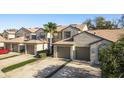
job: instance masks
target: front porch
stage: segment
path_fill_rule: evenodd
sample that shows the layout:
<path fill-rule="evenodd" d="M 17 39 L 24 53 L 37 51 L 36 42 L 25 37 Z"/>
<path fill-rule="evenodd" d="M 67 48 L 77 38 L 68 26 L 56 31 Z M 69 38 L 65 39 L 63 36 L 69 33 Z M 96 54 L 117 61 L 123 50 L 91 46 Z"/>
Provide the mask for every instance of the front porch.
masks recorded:
<path fill-rule="evenodd" d="M 35 44 L 31 43 L 33 44 L 29 43 L 31 44 L 27 43 L 26 44 L 22 43 L 5 43 L 4 49 L 9 49 L 13 52 L 24 53 L 26 54 L 37 55 L 38 50 L 39 51 L 46 50 L 47 48 L 47 44 Z"/>

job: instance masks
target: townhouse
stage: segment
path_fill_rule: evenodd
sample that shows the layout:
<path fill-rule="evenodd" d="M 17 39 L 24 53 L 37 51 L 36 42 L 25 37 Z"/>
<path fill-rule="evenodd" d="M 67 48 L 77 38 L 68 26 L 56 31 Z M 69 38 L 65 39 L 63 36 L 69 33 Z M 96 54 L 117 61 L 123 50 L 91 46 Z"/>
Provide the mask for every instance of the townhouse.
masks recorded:
<path fill-rule="evenodd" d="M 72 24 L 70 25 L 61 25 L 57 26 L 57 33 L 54 34 L 54 41 L 53 39 L 54 42 L 68 38 L 72 37 L 72 36 L 77 34 L 83 31 L 87 31 L 88 29 L 87 25 L 85 24 Z"/>
<path fill-rule="evenodd" d="M 124 29 L 106 30 L 94 30 L 88 31 L 87 25 L 83 24 L 72 24 L 70 25 L 61 25 L 57 26 L 56 34 L 55 32 L 53 36 L 52 35 L 53 41 L 53 54 L 55 58 L 62 58 L 74 60 L 82 60 L 92 64 L 99 64 L 99 58 L 98 60 L 99 52 L 100 50 L 105 47 L 111 44 L 121 38 L 124 34 Z M 16 31 L 14 36 L 13 39 L 11 38 L 6 37 L 5 32 L 4 32 L 3 36 L 4 37 L 0 36 L 0 46 L 1 46 L 7 49 L 11 49 L 11 51 L 15 52 L 26 53 L 35 55 L 40 51 L 47 50 L 49 49 L 48 45 L 49 46 L 48 42 L 49 40 L 49 33 L 45 33 L 43 28 L 26 28 L 22 27 L 22 28 Z M 7 39 L 4 39 L 5 38 Z"/>
<path fill-rule="evenodd" d="M 5 38 L 3 38 L 0 34 L 0 49 L 4 49 L 4 46 Z"/>
<path fill-rule="evenodd" d="M 48 45 L 46 44 L 48 44 L 46 39 L 46 35 L 43 29 L 41 28 L 26 28 L 22 27 L 22 28 L 18 30 L 15 34 L 15 38 L 10 40 L 5 40 L 5 47 L 6 49 L 10 49 L 11 51 L 16 52 L 23 53 L 21 52 L 28 54 L 26 53 L 36 55 L 37 53 L 38 52 L 43 50 L 47 50 L 48 49 Z"/>
<path fill-rule="evenodd" d="M 124 35 L 124 29 L 118 29 L 114 30 L 98 30 L 88 31 L 84 31 L 66 39 L 63 39 L 59 41 L 54 43 L 54 57 L 57 58 L 65 58 L 73 60 L 83 60 L 89 63 L 94 64 L 99 64 L 99 60 L 98 58 L 100 49 L 101 49 L 109 45 L 114 42 L 115 42 L 119 39 Z"/>
<path fill-rule="evenodd" d="M 18 29 L 6 29 L 8 30 L 4 30 L 4 32 L 2 34 L 3 38 L 7 39 L 11 39 L 15 38 L 15 34 L 17 30 Z"/>

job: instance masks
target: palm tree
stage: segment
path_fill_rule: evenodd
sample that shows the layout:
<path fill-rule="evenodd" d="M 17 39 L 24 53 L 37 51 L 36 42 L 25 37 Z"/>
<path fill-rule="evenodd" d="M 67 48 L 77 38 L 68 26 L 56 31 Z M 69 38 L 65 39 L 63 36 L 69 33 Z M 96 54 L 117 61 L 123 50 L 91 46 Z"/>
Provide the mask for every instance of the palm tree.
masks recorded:
<path fill-rule="evenodd" d="M 47 34 L 47 36 L 49 44 L 49 54 L 53 53 L 52 52 L 52 41 L 53 35 L 56 31 L 57 27 L 57 24 L 56 23 L 48 22 L 48 23 L 43 25 L 44 27 L 44 29 Z M 49 36 L 48 37 L 48 35 L 49 35 Z"/>

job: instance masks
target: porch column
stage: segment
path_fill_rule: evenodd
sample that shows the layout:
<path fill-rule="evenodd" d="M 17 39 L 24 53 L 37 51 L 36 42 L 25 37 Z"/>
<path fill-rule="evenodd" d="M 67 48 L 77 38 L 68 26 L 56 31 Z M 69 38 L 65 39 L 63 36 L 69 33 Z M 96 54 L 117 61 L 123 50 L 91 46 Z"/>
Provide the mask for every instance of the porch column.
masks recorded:
<path fill-rule="evenodd" d="M 18 43 L 18 51 L 20 54 L 20 45 Z"/>
<path fill-rule="evenodd" d="M 37 55 L 37 45 L 38 44 L 34 45 L 34 55 Z"/>
<path fill-rule="evenodd" d="M 27 54 L 27 45 L 25 43 L 25 54 Z"/>
<path fill-rule="evenodd" d="M 10 50 L 13 51 L 12 44 L 11 42 L 10 46 Z"/>
<path fill-rule="evenodd" d="M 75 58 L 75 46 L 71 46 L 70 51 L 70 57 L 73 61 Z"/>
<path fill-rule="evenodd" d="M 4 42 L 4 49 L 6 49 L 6 44 Z"/>
<path fill-rule="evenodd" d="M 57 58 L 57 46 L 52 46 L 54 47 L 53 51 L 54 53 L 54 57 Z"/>

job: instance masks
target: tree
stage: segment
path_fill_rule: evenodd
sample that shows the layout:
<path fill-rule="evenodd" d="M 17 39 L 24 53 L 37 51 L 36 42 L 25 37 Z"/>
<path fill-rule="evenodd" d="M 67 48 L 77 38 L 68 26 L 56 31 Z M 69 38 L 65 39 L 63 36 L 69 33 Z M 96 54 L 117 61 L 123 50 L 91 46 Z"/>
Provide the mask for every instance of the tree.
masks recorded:
<path fill-rule="evenodd" d="M 104 77 L 111 78 L 124 77 L 124 38 L 121 39 L 115 43 L 114 43 L 110 46 L 101 50 L 100 52 L 99 59 L 101 64 L 102 76 Z"/>
<path fill-rule="evenodd" d="M 56 31 L 57 27 L 57 24 L 56 23 L 48 22 L 48 23 L 43 25 L 44 27 L 45 33 L 46 31 L 48 36 L 49 35 L 48 39 L 49 45 L 49 54 L 53 53 L 52 52 L 52 39 L 53 35 Z"/>
<path fill-rule="evenodd" d="M 119 21 L 121 28 L 124 28 L 124 13 L 121 17 L 121 19 Z"/>
<path fill-rule="evenodd" d="M 95 28 L 94 24 L 93 24 L 91 19 L 87 19 L 86 22 L 85 20 L 83 24 L 87 24 L 88 29 L 94 29 Z"/>
<path fill-rule="evenodd" d="M 108 29 L 112 29 L 113 25 L 111 21 L 105 21 L 105 27 L 103 28 Z"/>
<path fill-rule="evenodd" d="M 96 17 L 95 21 L 96 29 L 104 29 L 105 27 L 105 18 L 101 16 L 97 17 Z"/>
<path fill-rule="evenodd" d="M 118 28 L 119 24 L 119 20 L 117 19 L 113 19 L 112 22 L 112 26 L 113 24 L 112 28 L 114 29 L 118 29 L 119 27 Z"/>

